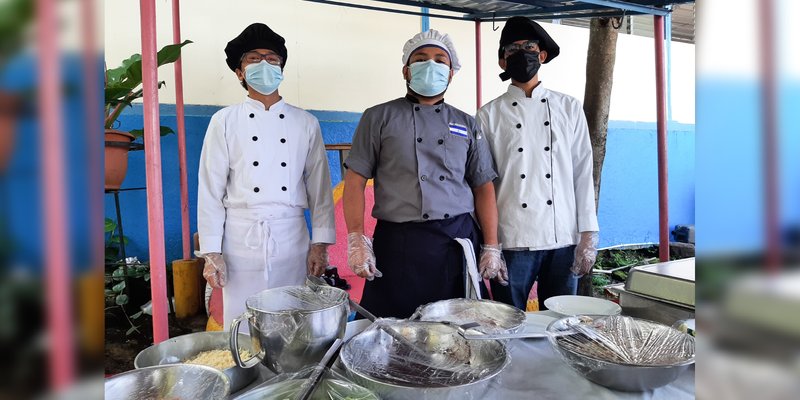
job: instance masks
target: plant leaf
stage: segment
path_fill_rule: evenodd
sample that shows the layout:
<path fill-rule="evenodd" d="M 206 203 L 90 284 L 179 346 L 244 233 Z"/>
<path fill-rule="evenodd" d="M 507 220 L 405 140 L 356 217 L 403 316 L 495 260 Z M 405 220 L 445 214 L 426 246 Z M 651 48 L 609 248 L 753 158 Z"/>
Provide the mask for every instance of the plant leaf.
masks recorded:
<path fill-rule="evenodd" d="M 140 311 L 130 316 L 131 319 L 137 319 L 142 316 L 143 312 L 144 311 Z"/>
<path fill-rule="evenodd" d="M 160 136 L 165 136 L 169 134 L 173 134 L 174 132 L 170 127 L 164 126 L 160 126 Z M 135 129 L 128 132 L 134 136 L 134 137 L 138 138 L 143 137 L 144 133 L 144 129 Z"/>
<path fill-rule="evenodd" d="M 120 293 L 124 290 L 126 286 L 126 282 L 123 280 L 112 287 L 112 290 L 115 292 Z"/>
<path fill-rule="evenodd" d="M 138 330 L 138 326 L 133 326 L 126 332 L 126 336 L 128 336 L 134 332 L 134 331 L 139 332 Z"/>
<path fill-rule="evenodd" d="M 188 44 L 193 43 L 191 40 L 185 40 L 183 43 L 177 44 L 168 45 L 159 50 L 157 54 L 158 66 L 159 66 L 176 61 L 180 56 L 182 47 Z"/>
<path fill-rule="evenodd" d="M 118 267 L 117 269 L 113 271 L 112 276 L 113 279 L 118 281 L 124 279 L 124 271 L 122 267 Z"/>
<path fill-rule="evenodd" d="M 128 303 L 128 296 L 124 294 L 119 294 L 121 295 L 116 296 L 115 303 L 120 306 L 125 305 Z"/>
<path fill-rule="evenodd" d="M 107 233 L 112 232 L 116 229 L 117 225 L 115 221 L 109 218 L 105 218 L 105 232 Z"/>

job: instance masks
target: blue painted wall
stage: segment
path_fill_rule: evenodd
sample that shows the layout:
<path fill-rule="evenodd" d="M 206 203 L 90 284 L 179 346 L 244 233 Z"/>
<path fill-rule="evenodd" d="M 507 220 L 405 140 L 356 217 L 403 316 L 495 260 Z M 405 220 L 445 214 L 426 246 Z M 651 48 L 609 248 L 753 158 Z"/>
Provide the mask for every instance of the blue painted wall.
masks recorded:
<path fill-rule="evenodd" d="M 655 130 L 655 124 L 611 121 L 609 125 L 608 145 L 602 180 L 599 218 L 601 229 L 601 246 L 658 240 L 658 221 Z M 670 224 L 694 224 L 695 181 L 694 177 L 695 137 L 693 125 L 674 124 L 669 126 Z M 168 260 L 181 258 L 180 204 L 176 135 L 170 135 L 161 139 L 162 153 L 166 248 Z M 197 171 L 203 139 L 210 117 L 219 107 L 189 105 L 186 109 L 187 149 L 191 225 L 192 231 L 196 231 Z M 146 195 L 144 191 L 131 191 L 120 194 L 125 233 L 130 239 L 127 253 L 147 260 L 147 242 Z M 361 114 L 329 111 L 310 111 L 320 120 L 325 143 L 349 143 Z M 145 183 L 143 152 L 131 152 L 129 158 L 129 173 L 122 187 L 143 187 Z M 136 105 L 121 116 L 119 128 L 123 131 L 142 127 L 142 108 Z M 174 106 L 164 104 L 161 109 L 161 124 L 176 129 Z M 332 178 L 334 185 L 341 180 L 338 152 L 328 152 Z M 106 195 L 105 215 L 114 218 L 114 207 L 112 195 Z"/>

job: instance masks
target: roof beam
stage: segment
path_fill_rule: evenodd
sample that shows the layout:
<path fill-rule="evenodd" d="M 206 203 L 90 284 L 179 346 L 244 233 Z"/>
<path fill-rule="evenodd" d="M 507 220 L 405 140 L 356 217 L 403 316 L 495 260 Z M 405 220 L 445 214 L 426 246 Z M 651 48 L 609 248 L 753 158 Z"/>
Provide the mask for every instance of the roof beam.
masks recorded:
<path fill-rule="evenodd" d="M 616 8 L 622 10 L 654 15 L 664 16 L 670 13 L 669 9 L 644 5 L 622 1 L 614 0 L 576 0 L 581 2 L 611 8 Z"/>
<path fill-rule="evenodd" d="M 434 14 L 410 11 L 387 8 L 383 7 L 369 6 L 329 0 L 305 0 L 305 1 L 322 4 L 347 7 L 375 11 L 380 11 L 400 14 L 418 16 L 426 16 L 434 18 L 439 18 L 463 21 L 468 19 L 462 16 L 455 16 L 438 14 Z"/>
<path fill-rule="evenodd" d="M 534 8 L 518 10 L 493 12 L 485 12 L 470 14 L 466 17 L 473 19 L 490 19 L 500 17 L 507 17 L 523 15 L 546 14 L 562 13 L 572 11 L 577 11 L 594 9 L 598 8 L 596 6 L 587 4 L 578 4 L 576 5 L 547 8 Z"/>

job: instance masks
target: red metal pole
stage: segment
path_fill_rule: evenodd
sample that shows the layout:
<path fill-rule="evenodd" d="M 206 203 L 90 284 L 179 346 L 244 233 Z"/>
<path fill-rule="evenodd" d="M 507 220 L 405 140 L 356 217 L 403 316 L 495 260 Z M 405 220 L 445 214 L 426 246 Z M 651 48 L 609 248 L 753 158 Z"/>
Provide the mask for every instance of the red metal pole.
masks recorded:
<path fill-rule="evenodd" d="M 156 26 L 156 13 L 155 0 L 140 0 L 141 16 L 142 64 L 143 81 L 144 119 L 144 135 L 148 216 L 148 234 L 151 282 L 153 329 L 154 343 L 159 343 L 169 338 L 168 328 L 166 288 L 166 269 L 164 237 L 164 220 L 161 163 L 160 134 L 157 67 Z"/>
<path fill-rule="evenodd" d="M 41 127 L 41 158 L 43 177 L 42 181 L 44 228 L 43 243 L 47 243 L 48 248 L 45 254 L 47 321 L 49 344 L 49 377 L 52 389 L 57 392 L 66 388 L 74 381 L 74 356 L 72 334 L 69 263 L 71 259 L 67 230 L 66 203 L 64 141 L 63 133 L 60 70 L 60 51 L 58 45 L 58 27 L 55 2 L 51 0 L 38 0 L 37 5 L 37 24 L 39 59 L 49 61 L 37 63 L 39 78 L 38 92 Z"/>
<path fill-rule="evenodd" d="M 665 25 L 663 16 L 654 16 L 654 33 L 655 53 L 657 120 L 658 175 L 659 213 L 659 255 L 660 261 L 669 261 L 669 229 L 668 206 L 668 162 L 666 116 L 666 84 L 664 39 Z"/>
<path fill-rule="evenodd" d="M 188 188 L 186 162 L 186 142 L 184 112 L 182 71 L 182 57 L 179 57 L 174 64 L 175 82 L 176 105 L 177 132 L 179 167 L 180 191 L 183 253 L 183 259 L 188 260 L 192 258 L 191 247 L 191 238 L 189 214 Z M 180 4 L 179 0 L 173 0 L 172 6 L 173 26 L 173 40 L 175 44 L 181 44 L 180 11 Z"/>
<path fill-rule="evenodd" d="M 762 85 L 762 117 L 764 166 L 765 198 L 764 206 L 765 218 L 765 226 L 766 252 L 765 267 L 768 272 L 775 273 L 780 269 L 782 247 L 780 240 L 779 213 L 780 206 L 778 180 L 779 173 L 778 169 L 777 130 L 776 124 L 777 118 L 775 68 L 774 27 L 773 22 L 774 4 L 772 0 L 762 0 L 759 9 L 760 24 L 761 64 L 763 80 Z"/>
<path fill-rule="evenodd" d="M 481 35 L 480 26 L 481 22 L 477 19 L 475 22 L 475 36 L 476 58 L 476 112 L 482 105 L 482 79 L 481 56 Z"/>

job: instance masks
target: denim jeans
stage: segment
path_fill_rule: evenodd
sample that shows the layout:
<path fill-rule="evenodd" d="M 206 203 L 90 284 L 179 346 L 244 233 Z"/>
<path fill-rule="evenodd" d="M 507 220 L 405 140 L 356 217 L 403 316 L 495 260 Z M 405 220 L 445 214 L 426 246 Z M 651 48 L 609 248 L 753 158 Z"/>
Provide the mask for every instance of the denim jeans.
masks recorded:
<path fill-rule="evenodd" d="M 503 251 L 509 275 L 509 286 L 503 287 L 492 284 L 492 292 L 495 300 L 513 305 L 522 310 L 526 310 L 527 300 L 534 282 L 538 281 L 537 293 L 540 310 L 545 310 L 544 302 L 547 298 L 562 295 L 576 295 L 578 279 L 571 273 L 570 269 L 573 264 L 575 245 L 557 249 L 536 251 Z"/>

